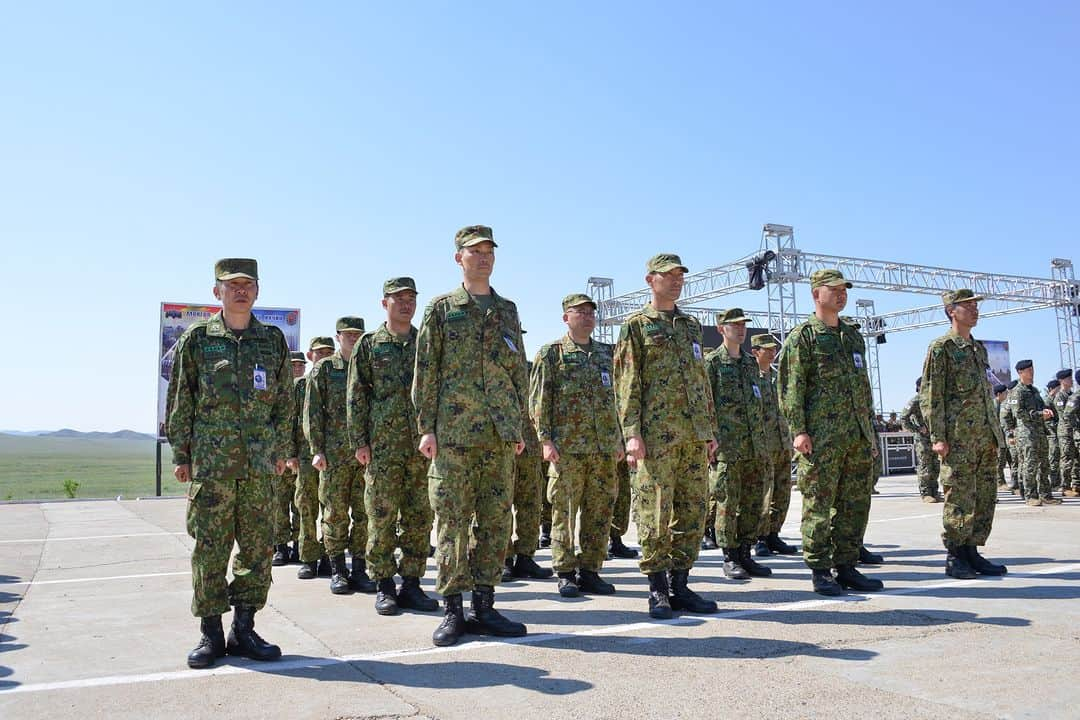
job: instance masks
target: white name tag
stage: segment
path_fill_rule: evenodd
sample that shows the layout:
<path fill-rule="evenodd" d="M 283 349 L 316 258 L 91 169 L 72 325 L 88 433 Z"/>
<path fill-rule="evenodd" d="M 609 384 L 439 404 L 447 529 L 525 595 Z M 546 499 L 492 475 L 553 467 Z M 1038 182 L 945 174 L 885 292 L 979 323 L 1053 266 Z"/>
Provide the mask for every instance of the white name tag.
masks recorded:
<path fill-rule="evenodd" d="M 512 352 L 516 354 L 518 351 L 515 344 L 508 335 L 504 335 L 504 340 L 507 345 Z"/>
<path fill-rule="evenodd" d="M 755 398 L 760 399 L 761 397 L 761 392 L 759 386 L 753 383 L 752 387 L 753 393 L 755 397 Z"/>
<path fill-rule="evenodd" d="M 605 387 L 611 387 L 611 377 L 609 373 L 605 371 L 601 371 L 601 375 L 602 385 Z"/>
<path fill-rule="evenodd" d="M 256 365 L 253 372 L 253 381 L 254 389 L 259 390 L 267 390 L 267 377 L 265 369 L 260 365 Z"/>
<path fill-rule="evenodd" d="M 701 345 L 696 342 L 692 343 L 694 357 L 698 360 L 702 360 L 702 354 Z"/>
<path fill-rule="evenodd" d="M 863 357 L 861 353 L 855 352 L 853 355 L 854 364 L 856 368 L 861 369 L 864 367 Z"/>

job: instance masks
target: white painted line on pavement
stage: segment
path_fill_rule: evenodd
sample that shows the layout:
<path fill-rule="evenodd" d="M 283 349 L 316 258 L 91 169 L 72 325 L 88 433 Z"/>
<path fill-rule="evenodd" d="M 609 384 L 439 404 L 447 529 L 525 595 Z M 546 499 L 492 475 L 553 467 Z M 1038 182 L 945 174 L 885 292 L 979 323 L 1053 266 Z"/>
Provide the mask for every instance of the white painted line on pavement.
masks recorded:
<path fill-rule="evenodd" d="M 187 535 L 187 532 L 149 532 L 147 533 L 137 533 L 104 535 L 69 537 L 55 537 L 20 539 L 0 540 L 0 544 L 33 543 L 77 541 L 146 537 L 163 536 L 172 536 Z"/>
<path fill-rule="evenodd" d="M 179 571 L 171 572 L 139 574 L 84 578 L 48 580 L 17 581 L 11 582 L 0 582 L 0 587 L 15 586 L 31 586 L 109 581 L 185 575 L 190 575 L 191 571 Z"/>

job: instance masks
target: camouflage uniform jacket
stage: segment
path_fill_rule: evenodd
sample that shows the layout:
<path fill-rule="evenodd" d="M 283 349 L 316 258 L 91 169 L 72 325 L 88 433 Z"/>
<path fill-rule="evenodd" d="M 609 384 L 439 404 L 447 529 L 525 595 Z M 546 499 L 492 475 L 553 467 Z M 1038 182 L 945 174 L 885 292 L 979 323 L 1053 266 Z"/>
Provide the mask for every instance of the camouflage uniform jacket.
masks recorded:
<path fill-rule="evenodd" d="M 992 438 L 998 446 L 1004 445 L 1004 438 L 994 411 L 994 399 L 987 375 L 989 364 L 986 350 L 982 343 L 972 338 L 966 339 L 951 330 L 947 334 L 936 339 L 929 346 L 924 364 L 920 397 L 920 408 L 930 435 L 930 443 L 942 441 L 952 445 Z"/>
<path fill-rule="evenodd" d="M 792 448 L 792 438 L 786 421 L 780 411 L 776 386 L 777 376 L 774 369 L 770 368 L 765 372 L 759 372 L 758 386 L 762 394 L 762 418 L 764 427 L 766 452 L 771 454 L 786 450 L 790 452 Z"/>
<path fill-rule="evenodd" d="M 1063 435 L 1070 432 L 1075 440 L 1080 430 L 1080 392 L 1073 392 L 1069 397 L 1061 416 L 1061 423 L 1059 426 L 1059 432 Z"/>
<path fill-rule="evenodd" d="M 1037 435 L 1045 435 L 1045 425 L 1041 414 L 1045 407 L 1041 394 L 1034 386 L 1025 384 L 1021 382 L 1016 387 L 1011 397 L 1012 405 L 1012 413 L 1016 423 L 1015 436 L 1019 439 L 1026 439 L 1030 440 Z"/>
<path fill-rule="evenodd" d="M 748 459 L 765 454 L 765 446 L 762 404 L 762 394 L 759 384 L 760 371 L 754 358 L 749 353 L 743 353 L 738 357 L 732 357 L 726 347 L 722 345 L 705 356 L 706 370 L 712 390 L 716 420 L 716 435 L 719 445 L 718 452 L 722 460 Z"/>
<path fill-rule="evenodd" d="M 208 478 L 243 478 L 272 472 L 274 460 L 289 458 L 289 439 L 293 421 L 292 378 L 287 342 L 279 329 L 262 323 L 253 317 L 240 338 L 227 328 L 220 311 L 209 319 L 195 323 L 186 330 L 178 342 L 167 395 L 167 435 L 176 465 L 192 464 L 192 479 L 197 481 Z"/>
<path fill-rule="evenodd" d="M 1050 419 L 1044 420 L 1047 437 L 1057 437 L 1058 413 L 1056 403 L 1057 396 L 1061 394 L 1060 390 L 1051 396 L 1048 392 L 1043 392 L 1041 396 L 1043 400 L 1044 406 L 1052 410 L 1054 414 Z"/>
<path fill-rule="evenodd" d="M 1016 421 L 1013 412 L 1013 400 L 1015 393 L 1015 387 L 1007 392 L 1005 400 L 1001 402 L 998 408 L 998 412 L 999 424 L 1006 439 L 1012 439 L 1015 435 Z"/>
<path fill-rule="evenodd" d="M 917 440 L 920 439 L 927 440 L 929 437 L 929 431 L 924 420 L 920 404 L 920 397 L 917 393 L 908 402 L 900 415 L 900 421 L 902 429 L 915 435 Z"/>
<path fill-rule="evenodd" d="M 407 337 L 399 338 L 383 323 L 379 328 L 363 335 L 356 345 L 348 371 L 347 406 L 347 421 L 352 448 L 368 446 L 408 453 L 416 451 L 419 443 L 415 422 L 416 414 L 411 398 L 411 393 L 418 331 L 411 326 Z"/>
<path fill-rule="evenodd" d="M 622 326 L 619 340 L 615 347 L 613 364 L 618 417 L 624 439 L 640 436 L 649 448 L 650 443 L 678 444 L 713 440 L 715 436 L 715 418 L 711 391 L 703 362 L 701 326 L 697 320 L 675 308 L 669 321 L 649 304 L 628 317 Z"/>
<path fill-rule="evenodd" d="M 1054 397 L 1055 411 L 1057 415 L 1057 431 L 1059 439 L 1066 437 L 1071 437 L 1072 432 L 1075 430 L 1075 426 L 1068 425 L 1065 421 L 1065 417 L 1069 401 L 1074 393 L 1069 391 L 1060 390 Z"/>
<path fill-rule="evenodd" d="M 303 424 L 304 405 L 306 394 L 306 386 L 308 379 L 308 374 L 294 379 L 294 405 L 295 415 L 292 423 L 291 446 L 290 457 L 302 458 L 310 462 L 310 449 L 304 435 Z"/>
<path fill-rule="evenodd" d="M 306 384 L 306 392 L 303 419 L 304 432 L 309 444 L 312 456 L 322 454 L 330 468 L 348 463 L 353 456 L 348 437 L 346 400 L 348 367 L 349 361 L 343 358 L 339 350 L 315 363 Z"/>
<path fill-rule="evenodd" d="M 583 349 L 567 335 L 560 340 L 543 346 L 538 353 L 532 367 L 530 387 L 530 410 L 540 441 L 552 441 L 561 453 L 615 455 L 622 446 L 613 387 L 613 346 L 594 340 L 588 349 Z"/>
<path fill-rule="evenodd" d="M 865 365 L 865 343 L 855 326 L 843 320 L 833 329 L 813 314 L 808 320 L 795 327 L 785 340 L 779 363 L 779 393 L 781 409 L 788 422 L 792 436 L 808 433 L 816 447 L 828 437 L 849 444 L 853 429 L 876 447 L 876 436 L 873 426 L 873 408 L 869 379 Z"/>
<path fill-rule="evenodd" d="M 452 292 L 434 298 L 427 307 L 418 333 L 416 363 L 412 391 L 419 435 L 434 433 L 440 445 L 470 447 L 488 445 L 493 423 L 495 432 L 504 442 L 521 442 L 526 430 L 528 379 L 518 312 L 514 303 L 491 290 L 492 303 L 486 314 L 461 285 Z"/>

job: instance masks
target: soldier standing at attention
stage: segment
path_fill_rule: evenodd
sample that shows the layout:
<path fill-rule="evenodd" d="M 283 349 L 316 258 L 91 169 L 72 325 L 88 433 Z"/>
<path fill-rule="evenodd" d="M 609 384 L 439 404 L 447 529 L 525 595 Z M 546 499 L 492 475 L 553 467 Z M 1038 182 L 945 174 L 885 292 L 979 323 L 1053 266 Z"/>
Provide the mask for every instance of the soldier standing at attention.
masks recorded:
<path fill-rule="evenodd" d="M 323 542 L 330 559 L 331 571 L 330 589 L 333 594 L 349 594 L 353 591 L 374 592 L 376 588 L 366 571 L 367 518 L 364 508 L 364 490 L 363 471 L 356 459 L 349 438 L 347 424 L 347 385 L 348 367 L 354 348 L 364 331 L 364 322 L 360 317 L 347 316 L 338 319 L 336 325 L 339 350 L 315 364 L 307 383 L 304 414 L 304 429 L 312 454 L 311 465 L 320 472 L 319 497 L 323 512 L 322 520 Z M 346 564 L 345 553 L 348 548 L 353 560 L 351 574 Z"/>
<path fill-rule="evenodd" d="M 190 668 L 208 668 L 227 653 L 262 661 L 276 660 L 282 655 L 279 647 L 265 642 L 254 630 L 254 614 L 265 605 L 271 581 L 271 473 L 282 474 L 286 469 L 288 442 L 293 414 L 288 345 L 280 329 L 260 323 L 250 312 L 259 294 L 257 264 L 254 259 L 230 258 L 216 262 L 213 294 L 223 305 L 222 311 L 189 327 L 178 342 L 167 395 L 166 433 L 173 452 L 174 474 L 179 483 L 188 483 L 186 528 L 195 543 L 192 552 L 193 614 L 200 619 L 202 638 L 186 660 Z M 234 611 L 232 627 L 226 642 L 220 617 L 232 604 Z M 226 581 L 234 540 L 239 549 L 233 564 L 233 582 Z"/>
<path fill-rule="evenodd" d="M 1046 386 L 1046 390 L 1042 395 L 1044 405 L 1052 411 L 1052 416 L 1045 421 L 1048 450 L 1048 458 L 1049 474 L 1051 490 L 1057 490 L 1061 488 L 1060 469 L 1060 449 L 1057 438 L 1057 432 L 1058 416 L 1055 404 L 1055 400 L 1060 388 L 1060 381 L 1056 378 L 1049 381 Z"/>
<path fill-rule="evenodd" d="M 1015 394 L 1019 381 L 1014 379 L 1006 385 L 1005 395 L 999 409 L 999 422 L 1006 440 L 1006 453 L 1008 457 L 1010 469 L 1010 492 L 1024 498 L 1024 485 L 1022 475 L 1022 469 L 1015 437 L 1016 421 L 1013 411 Z"/>
<path fill-rule="evenodd" d="M 790 503 L 792 482 L 791 477 L 792 439 L 786 422 L 779 410 L 776 385 L 776 374 L 771 365 L 780 346 L 770 333 L 761 333 L 751 338 L 751 352 L 755 359 L 759 373 L 758 386 L 762 394 L 762 408 L 766 455 L 765 478 L 765 493 L 761 523 L 755 554 L 760 556 L 796 554 L 799 550 L 780 539 L 779 533 L 786 519 Z"/>
<path fill-rule="evenodd" d="M 649 611 L 652 618 L 671 618 L 673 608 L 699 613 L 716 613 L 716 602 L 706 601 L 688 587 L 689 572 L 697 558 L 704 529 L 708 491 L 707 467 L 717 447 L 712 396 L 703 362 L 702 333 L 699 322 L 676 307 L 687 269 L 676 254 L 658 254 L 648 261 L 645 279 L 651 290 L 651 302 L 623 322 L 614 356 L 615 389 L 619 418 L 627 454 L 637 466 L 632 478 L 642 558 L 638 567 L 650 579 Z"/>
<path fill-rule="evenodd" d="M 1060 387 L 1054 398 L 1054 408 L 1057 418 L 1056 431 L 1060 457 L 1059 466 L 1060 485 L 1066 496 L 1074 496 L 1072 486 L 1072 479 L 1076 462 L 1076 446 L 1069 428 L 1063 425 L 1062 419 L 1069 399 L 1073 393 L 1073 371 L 1069 369 L 1062 369 L 1056 373 L 1055 378 L 1059 381 Z"/>
<path fill-rule="evenodd" d="M 847 302 L 847 290 L 851 286 L 837 269 L 815 270 L 810 277 L 815 310 L 810 319 L 795 327 L 785 340 L 779 363 L 779 393 L 781 407 L 791 430 L 797 461 L 799 486 L 803 496 L 802 525 L 804 559 L 812 571 L 814 592 L 825 595 L 841 595 L 844 588 L 865 592 L 881 590 L 884 584 L 861 574 L 855 567 L 869 514 L 873 467 L 877 453 L 870 385 L 865 362 L 865 342 L 856 328 L 838 317 Z M 837 570 L 834 580 L 830 568 Z"/>
<path fill-rule="evenodd" d="M 432 635 L 435 646 L 454 645 L 465 632 L 513 637 L 526 635 L 526 625 L 505 619 L 494 607 L 494 586 L 500 582 L 506 544 L 511 532 L 515 455 L 524 451 L 524 434 L 529 428 L 526 409 L 528 383 L 519 316 L 514 303 L 496 293 L 490 284 L 496 248 L 491 227 L 476 225 L 460 229 L 455 235 L 455 262 L 462 268 L 463 284 L 452 292 L 433 298 L 425 311 L 418 336 L 412 395 L 416 410 L 420 452 L 431 461 L 428 473 L 430 503 L 437 516 L 437 591 L 445 598 L 445 617 Z M 462 591 L 472 589 L 469 619 L 464 618 Z"/>
<path fill-rule="evenodd" d="M 565 337 L 541 347 L 533 364 L 530 386 L 530 410 L 542 448 L 543 460 L 549 464 L 547 495 L 552 504 L 552 564 L 559 577 L 558 590 L 563 597 L 575 597 L 581 592 L 606 595 L 613 594 L 616 588 L 598 575 L 606 556 L 614 502 L 617 494 L 617 464 L 624 456 L 614 401 L 612 346 L 590 339 L 596 324 L 596 304 L 586 294 L 570 294 L 562 301 L 563 319 L 569 329 Z M 580 537 L 580 553 L 575 552 L 575 540 Z"/>
<path fill-rule="evenodd" d="M 978 297 L 968 288 L 943 293 L 944 308 L 952 326 L 950 332 L 930 343 L 924 364 L 920 402 L 933 450 L 941 458 L 941 481 L 945 491 L 943 514 L 943 540 L 947 551 L 946 574 L 956 578 L 973 578 L 977 575 L 1004 575 L 1006 566 L 991 563 L 978 553 L 978 546 L 985 545 L 991 530 L 996 500 L 997 454 L 1005 443 L 996 415 L 987 374 L 989 363 L 985 347 L 970 334 L 979 319 Z"/>
<path fill-rule="evenodd" d="M 624 456 L 617 464 L 616 468 L 617 482 L 617 494 L 613 510 L 608 549 L 608 555 L 613 558 L 628 559 L 638 558 L 638 551 L 625 545 L 622 539 L 629 528 L 631 499 L 630 478 L 630 469 L 627 461 Z"/>
<path fill-rule="evenodd" d="M 715 539 L 724 552 L 723 572 L 727 578 L 768 577 L 773 572 L 750 557 L 750 544 L 756 540 L 764 504 L 766 457 L 761 390 L 759 386 L 760 371 L 753 357 L 742 352 L 748 318 L 739 307 L 717 313 L 717 327 L 722 337 L 722 345 L 705 356 L 705 365 L 713 396 L 718 448 L 709 472 L 712 497 L 715 504 Z"/>
<path fill-rule="evenodd" d="M 1026 358 L 1015 365 L 1020 381 L 1012 396 L 1012 414 L 1016 422 L 1015 430 L 1016 444 L 1020 458 L 1021 474 L 1027 504 L 1033 506 L 1048 504 L 1060 504 L 1061 501 L 1052 496 L 1049 473 L 1048 449 L 1046 439 L 1045 421 L 1051 417 L 1053 411 L 1046 407 L 1038 390 L 1032 386 L 1034 371 L 1032 360 Z"/>
<path fill-rule="evenodd" d="M 294 501 L 296 482 L 296 468 L 292 464 L 288 464 L 286 473 L 281 476 L 272 476 L 274 544 L 274 551 L 271 565 L 280 566 L 299 559 L 298 535 L 299 531 L 299 516 Z M 306 369 L 306 359 L 302 351 L 292 351 L 290 355 L 291 370 L 295 389 L 295 383 L 304 376 Z M 297 418 L 294 414 L 289 446 L 296 433 Z M 296 449 L 289 451 L 290 457 L 296 457 Z"/>
<path fill-rule="evenodd" d="M 1007 490 L 1009 487 L 1005 480 L 1004 469 L 1008 461 L 1008 446 L 1007 443 L 1001 447 L 998 460 L 998 490 Z M 1001 408 L 1007 393 L 1007 387 L 1003 384 L 994 384 L 993 389 L 995 401 L 995 418 L 998 419 L 999 428 L 1001 428 L 1004 436 L 1004 429 L 1001 425 L 1000 421 L 1001 413 Z"/>
<path fill-rule="evenodd" d="M 1069 486 L 1063 493 L 1070 498 L 1080 496 L 1080 459 L 1078 455 L 1077 433 L 1080 429 L 1080 392 L 1072 392 L 1069 397 L 1061 414 L 1059 429 L 1059 434 L 1063 439 L 1063 448 L 1072 447 L 1072 455 L 1068 475 L 1063 477 L 1063 488 L 1068 482 Z M 1080 383 L 1080 369 L 1075 374 L 1076 381 Z"/>
<path fill-rule="evenodd" d="M 920 405 L 920 392 L 922 381 L 921 377 L 915 381 L 916 394 L 907 404 L 900 416 L 902 429 L 913 434 L 917 468 L 917 475 L 920 494 L 924 503 L 936 503 L 944 500 L 939 494 L 938 478 L 940 471 L 940 462 L 937 454 L 933 452 L 929 438 L 929 431 L 924 421 Z"/>
<path fill-rule="evenodd" d="M 294 392 L 296 415 L 294 426 L 292 454 L 297 458 L 295 500 L 299 516 L 299 557 L 301 565 L 297 573 L 298 579 L 312 579 L 319 575 L 331 576 L 329 561 L 318 535 L 318 522 L 320 509 L 318 473 L 311 464 L 310 448 L 303 430 L 304 405 L 308 375 L 295 379 Z M 313 364 L 333 353 L 335 348 L 334 339 L 328 336 L 312 337 L 306 357 Z"/>
<path fill-rule="evenodd" d="M 364 335 L 355 348 L 348 372 L 347 411 L 349 433 L 356 460 L 365 468 L 364 504 L 368 521 L 366 560 L 377 585 L 375 609 L 379 615 L 396 615 L 400 608 L 435 611 L 439 603 L 425 594 L 419 584 L 426 569 L 433 515 L 427 496 L 426 462 L 416 449 L 419 439 L 415 425 L 415 410 L 410 397 L 415 360 L 417 331 L 411 324 L 416 308 L 416 289 L 414 279 L 400 276 L 384 282 L 382 304 L 388 319 L 377 329 Z M 403 582 L 399 591 L 394 580 L 395 572 L 400 572 Z M 401 564 L 395 564 L 394 551 L 401 546 Z"/>

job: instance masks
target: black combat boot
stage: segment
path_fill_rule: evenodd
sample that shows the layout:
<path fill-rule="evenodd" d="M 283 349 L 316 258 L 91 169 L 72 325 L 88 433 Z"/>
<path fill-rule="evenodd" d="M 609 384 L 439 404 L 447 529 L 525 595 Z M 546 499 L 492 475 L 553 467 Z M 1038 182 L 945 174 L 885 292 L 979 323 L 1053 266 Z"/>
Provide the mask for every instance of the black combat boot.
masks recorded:
<path fill-rule="evenodd" d="M 313 561 L 311 562 L 301 563 L 298 569 L 297 574 L 298 579 L 306 580 L 315 578 L 318 573 L 318 561 Z"/>
<path fill-rule="evenodd" d="M 437 646 L 453 646 L 466 633 L 466 621 L 464 616 L 462 596 L 459 592 L 458 594 L 444 596 L 445 611 L 444 618 L 432 635 L 433 643 Z"/>
<path fill-rule="evenodd" d="M 600 577 L 597 572 L 580 568 L 577 575 L 577 584 L 581 592 L 588 594 L 605 595 L 610 595 L 615 594 L 616 590 L 614 586 Z"/>
<path fill-rule="evenodd" d="M 377 614 L 385 616 L 391 616 L 399 614 L 399 608 L 396 585 L 394 580 L 391 576 L 390 578 L 382 578 L 377 581 L 377 591 L 374 606 Z"/>
<path fill-rule="evenodd" d="M 324 577 L 328 578 L 332 576 L 333 572 L 331 563 L 329 557 L 323 554 L 318 561 L 317 568 L 317 577 Z"/>
<path fill-rule="evenodd" d="M 254 623 L 255 607 L 237 605 L 234 609 L 233 623 L 228 638 L 226 648 L 229 655 L 245 657 L 260 661 L 272 661 L 281 658 L 281 651 L 278 646 L 266 642 L 254 631 Z"/>
<path fill-rule="evenodd" d="M 435 546 L 429 544 L 429 549 L 428 558 L 434 558 L 436 550 Z"/>
<path fill-rule="evenodd" d="M 330 589 L 333 594 L 341 595 L 350 594 L 354 591 L 350 585 L 349 573 L 344 554 L 339 554 L 331 557 L 329 562 L 331 570 Z"/>
<path fill-rule="evenodd" d="M 844 594 L 844 590 L 836 581 L 833 577 L 830 569 L 812 569 L 812 586 L 815 593 L 827 596 L 838 596 Z"/>
<path fill-rule="evenodd" d="M 551 544 L 551 522 L 546 522 L 541 524 L 541 531 L 539 537 L 538 544 L 540 548 L 549 548 Z"/>
<path fill-rule="evenodd" d="M 753 548 L 754 555 L 758 557 L 765 557 L 773 555 L 772 551 L 769 547 L 765 536 L 759 536 Z"/>
<path fill-rule="evenodd" d="M 946 575 L 958 579 L 972 579 L 977 577 L 977 574 L 968 561 L 964 547 L 956 545 L 946 545 L 947 553 L 945 571 Z"/>
<path fill-rule="evenodd" d="M 611 533 L 608 549 L 608 555 L 613 558 L 628 559 L 633 559 L 638 557 L 638 551 L 625 545 L 623 542 L 622 537 L 614 533 Z"/>
<path fill-rule="evenodd" d="M 772 575 L 772 569 L 758 563 L 751 557 L 750 546 L 748 543 L 744 543 L 739 548 L 742 568 L 752 577 L 767 577 Z"/>
<path fill-rule="evenodd" d="M 514 569 L 514 557 L 512 556 L 504 561 L 501 573 L 501 581 L 505 583 L 514 581 L 513 567 Z"/>
<path fill-rule="evenodd" d="M 397 603 L 402 609 L 411 609 L 426 612 L 436 611 L 438 607 L 438 602 L 424 593 L 420 585 L 419 578 L 414 576 L 405 576 L 398 594 Z"/>
<path fill-rule="evenodd" d="M 650 592 L 648 601 L 650 618 L 659 619 L 669 619 L 673 617 L 672 608 L 670 603 L 668 577 L 664 570 L 648 574 Z"/>
<path fill-rule="evenodd" d="M 217 659 L 222 658 L 226 655 L 226 643 L 220 614 L 201 618 L 200 625 L 202 635 L 199 644 L 188 654 L 187 663 L 190 668 L 201 669 L 212 667 Z"/>
<path fill-rule="evenodd" d="M 272 566 L 282 566 L 287 564 L 289 551 L 287 544 L 278 544 L 274 546 L 274 550 L 271 562 Z"/>
<path fill-rule="evenodd" d="M 289 564 L 296 564 L 300 562 L 299 551 L 299 540 L 293 540 L 290 545 L 288 558 Z"/>
<path fill-rule="evenodd" d="M 370 577 L 366 571 L 366 560 L 363 558 L 356 558 L 354 555 L 351 574 L 349 578 L 350 586 L 358 592 L 365 593 L 372 593 L 376 591 L 376 583 Z"/>
<path fill-rule="evenodd" d="M 688 587 L 689 570 L 670 570 L 670 604 L 672 609 L 699 614 L 711 614 L 717 612 L 718 608 L 714 601 L 706 600 Z"/>
<path fill-rule="evenodd" d="M 884 559 L 882 555 L 874 553 L 868 550 L 863 544 L 859 546 L 858 562 L 862 564 L 875 565 L 880 565 L 884 563 Z"/>
<path fill-rule="evenodd" d="M 552 577 L 554 573 L 552 569 L 539 566 L 532 557 L 518 553 L 515 559 L 512 571 L 513 576 L 517 578 L 547 579 Z"/>
<path fill-rule="evenodd" d="M 795 554 L 799 551 L 797 547 L 788 544 L 779 537 L 778 533 L 774 532 L 769 534 L 765 537 L 765 541 L 771 551 L 776 554 L 785 555 Z"/>
<path fill-rule="evenodd" d="M 1007 567 L 1002 564 L 996 564 L 988 560 L 979 553 L 977 546 L 972 544 L 964 547 L 969 565 L 976 573 L 982 575 L 999 576 L 1007 574 Z"/>
<path fill-rule="evenodd" d="M 565 598 L 579 597 L 580 591 L 577 582 L 577 575 L 575 571 L 558 572 L 558 591 L 560 595 Z"/>
<path fill-rule="evenodd" d="M 750 576 L 746 569 L 741 565 L 741 554 L 738 548 L 724 548 L 723 552 L 724 554 L 723 571 L 726 577 L 732 579 L 748 579 Z"/>
<path fill-rule="evenodd" d="M 466 620 L 466 625 L 468 632 L 478 634 L 505 637 L 521 637 L 527 634 L 526 626 L 521 623 L 510 621 L 494 609 L 494 587 L 478 585 L 472 590 L 470 611 Z"/>
<path fill-rule="evenodd" d="M 876 592 L 883 590 L 883 583 L 879 580 L 867 577 L 857 570 L 854 565 L 838 565 L 836 568 L 836 580 L 842 588 L 853 590 L 860 592 Z"/>
<path fill-rule="evenodd" d="M 714 550 L 718 548 L 715 528 L 714 526 L 710 526 L 705 529 L 700 546 L 702 550 Z"/>

